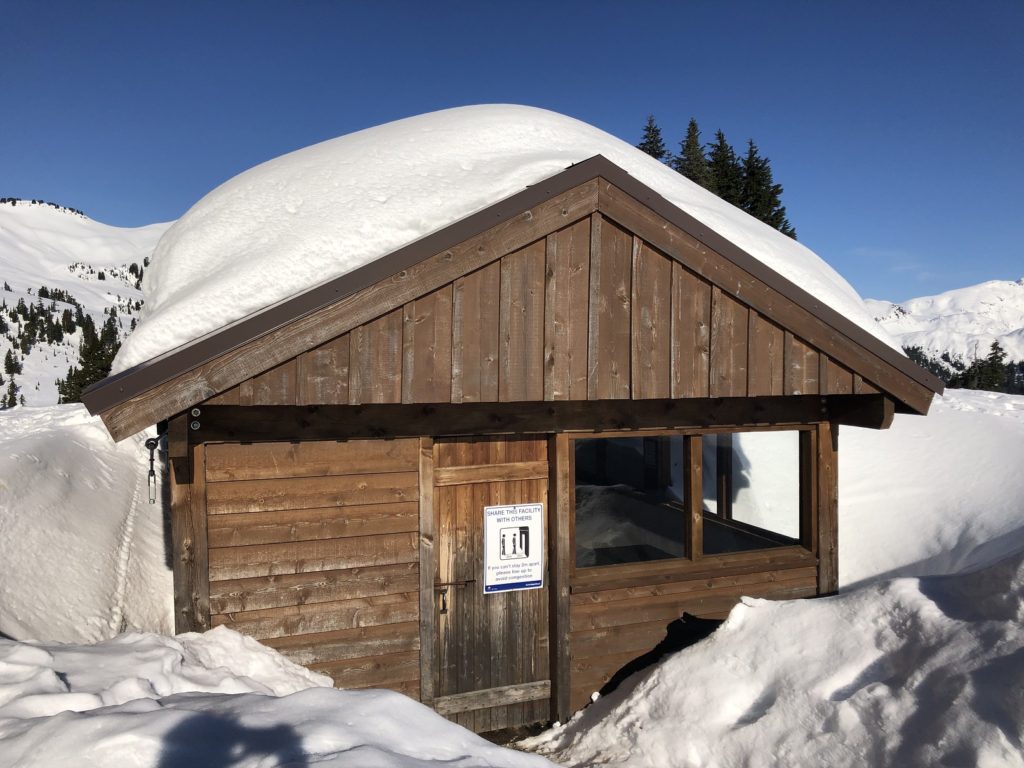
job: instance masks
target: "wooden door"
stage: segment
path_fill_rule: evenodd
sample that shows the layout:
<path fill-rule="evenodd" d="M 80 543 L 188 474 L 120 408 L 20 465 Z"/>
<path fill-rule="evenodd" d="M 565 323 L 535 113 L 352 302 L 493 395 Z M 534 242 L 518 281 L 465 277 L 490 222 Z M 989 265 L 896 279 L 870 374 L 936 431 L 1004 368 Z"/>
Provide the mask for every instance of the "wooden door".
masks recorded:
<path fill-rule="evenodd" d="M 456 722 L 478 732 L 547 720 L 550 716 L 550 682 L 549 678 L 547 558 L 545 553 L 543 588 L 484 594 L 484 510 L 486 506 L 543 503 L 545 516 L 543 548 L 547 546 L 548 482 L 547 439 L 502 437 L 498 438 L 445 439 L 435 442 L 434 496 L 437 521 L 437 561 L 434 598 L 438 632 L 435 665 L 435 709 Z"/>

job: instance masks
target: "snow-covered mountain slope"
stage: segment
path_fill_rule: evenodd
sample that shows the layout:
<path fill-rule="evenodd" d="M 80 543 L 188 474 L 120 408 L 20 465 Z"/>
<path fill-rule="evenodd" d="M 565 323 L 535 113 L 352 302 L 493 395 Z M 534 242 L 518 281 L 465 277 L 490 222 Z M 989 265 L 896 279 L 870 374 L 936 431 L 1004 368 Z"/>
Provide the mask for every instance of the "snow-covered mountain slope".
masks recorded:
<path fill-rule="evenodd" d="M 142 303 L 142 291 L 137 287 L 139 274 L 169 223 L 155 224 L 138 228 L 120 228 L 96 222 L 74 210 L 41 203 L 7 200 L 0 204 L 0 321 L 0 362 L 11 349 L 22 364 L 22 372 L 12 376 L 27 405 L 57 403 L 56 379 L 65 377 L 69 366 L 77 364 L 81 329 L 62 334 L 62 339 L 48 341 L 42 332 L 26 351 L 19 342 L 19 333 L 27 323 L 25 316 L 11 316 L 21 299 L 26 307 L 41 306 L 47 318 L 59 323 L 66 308 L 75 314 L 76 306 L 67 300 L 65 294 L 76 301 L 99 329 L 112 309 L 116 311 L 122 334 L 127 332 Z M 0 395 L 6 392 L 12 375 L 0 368 L 4 380 Z M 46 299 L 39 296 L 40 287 L 46 287 Z"/>
<path fill-rule="evenodd" d="M 966 362 L 986 356 L 993 341 L 997 339 L 1007 354 L 1007 360 L 1016 361 L 1024 360 L 1024 277 L 1016 281 L 991 281 L 931 296 L 916 298 L 899 304 L 869 299 L 865 303 L 878 322 L 905 347 L 919 346 L 933 358 L 945 352 Z"/>

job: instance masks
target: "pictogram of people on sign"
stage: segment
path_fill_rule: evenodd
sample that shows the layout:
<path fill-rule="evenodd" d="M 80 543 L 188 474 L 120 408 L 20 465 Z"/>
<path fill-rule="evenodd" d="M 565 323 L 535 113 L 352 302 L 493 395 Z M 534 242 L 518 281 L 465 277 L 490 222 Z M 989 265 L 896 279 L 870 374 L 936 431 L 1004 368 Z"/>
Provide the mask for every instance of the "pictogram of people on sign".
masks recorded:
<path fill-rule="evenodd" d="M 500 560 L 524 559 L 529 556 L 529 526 L 501 528 L 500 532 Z"/>

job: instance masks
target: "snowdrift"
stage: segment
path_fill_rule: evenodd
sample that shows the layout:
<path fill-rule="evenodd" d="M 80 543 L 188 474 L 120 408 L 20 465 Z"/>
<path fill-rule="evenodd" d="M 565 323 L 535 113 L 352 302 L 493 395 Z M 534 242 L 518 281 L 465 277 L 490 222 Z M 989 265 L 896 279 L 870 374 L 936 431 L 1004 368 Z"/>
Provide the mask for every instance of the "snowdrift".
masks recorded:
<path fill-rule="evenodd" d="M 108 638 L 131 626 L 158 632 L 173 632 L 173 596 L 171 575 L 165 554 L 162 506 L 148 504 L 147 473 L 149 468 L 143 433 L 114 445 L 99 419 L 89 416 L 82 405 L 20 407 L 0 414 L 0 633 L 19 638 L 69 642 L 91 642 Z"/>
<path fill-rule="evenodd" d="M 346 692 L 331 689 L 329 678 L 306 671 L 253 640 L 220 627 L 202 635 L 189 634 L 173 639 L 151 634 L 131 633 L 91 646 L 38 645 L 0 640 L 0 768 L 122 766 L 247 768 L 309 765 L 362 768 L 423 768 L 427 766 L 537 768 L 551 765 L 545 759 L 495 747 L 402 695 L 384 691 Z"/>
<path fill-rule="evenodd" d="M 630 690 L 620 690 L 591 706 L 568 724 L 524 743 L 564 765 L 661 766 L 930 766 L 935 765 L 1024 766 L 1024 697 L 1021 693 L 1024 672 L 1024 552 L 973 574 L 882 582 L 829 600 L 777 602 L 745 599 L 712 637 L 672 656 L 650 671 L 633 677 Z"/>

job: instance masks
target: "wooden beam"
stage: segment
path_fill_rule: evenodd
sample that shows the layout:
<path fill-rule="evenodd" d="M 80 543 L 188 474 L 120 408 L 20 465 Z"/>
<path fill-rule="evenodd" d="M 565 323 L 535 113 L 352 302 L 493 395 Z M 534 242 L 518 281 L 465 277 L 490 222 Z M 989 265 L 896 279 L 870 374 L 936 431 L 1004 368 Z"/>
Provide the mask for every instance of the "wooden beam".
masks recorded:
<path fill-rule="evenodd" d="M 891 426 L 895 413 L 895 403 L 893 399 L 881 394 L 873 395 L 834 395 L 827 397 L 829 419 L 835 423 L 875 429 L 887 429 Z"/>
<path fill-rule="evenodd" d="M 192 439 L 210 442 L 233 441 L 314 440 L 503 434 L 528 434 L 573 431 L 591 432 L 654 429 L 809 425 L 828 417 L 827 403 L 818 396 L 783 396 L 759 398 L 709 398 L 676 400 L 562 401 L 539 403 L 437 404 L 382 404 L 351 406 L 205 406 L 199 431 L 192 432 Z"/>
<path fill-rule="evenodd" d="M 434 506 L 434 448 L 432 439 L 428 437 L 420 439 L 419 463 L 420 503 L 419 546 L 420 679 L 420 702 L 430 706 L 434 699 L 437 626 L 434 589 L 435 571 L 435 548 L 436 526 Z"/>
<path fill-rule="evenodd" d="M 699 561 L 703 554 L 703 458 L 702 437 L 698 435 L 684 437 L 684 464 L 686 468 L 686 485 L 685 492 L 686 506 L 689 512 L 688 541 L 688 552 L 690 560 Z"/>
<path fill-rule="evenodd" d="M 817 436 L 818 460 L 818 539 L 817 543 L 818 565 L 818 595 L 835 594 L 838 590 L 838 425 L 823 421 L 819 426 Z"/>
<path fill-rule="evenodd" d="M 473 710 L 539 700 L 546 698 L 550 695 L 551 686 L 550 679 L 522 684 L 511 685 L 464 693 L 454 694 L 434 699 L 433 707 L 440 715 L 449 715 Z"/>
<path fill-rule="evenodd" d="M 172 567 L 174 587 L 175 621 L 175 632 L 202 632 L 210 629 L 208 549 L 207 543 L 204 445 L 192 446 L 187 457 L 170 459 L 172 548 Z"/>
<path fill-rule="evenodd" d="M 570 535 L 571 519 L 575 512 L 571 505 L 573 479 L 570 474 L 570 456 L 571 442 L 567 435 L 559 434 L 549 439 L 549 554 L 549 667 L 552 686 L 551 721 L 566 722 L 571 713 L 570 706 L 571 681 L 570 676 L 570 581 L 573 558 Z"/>

